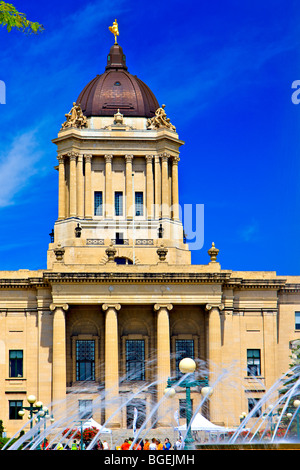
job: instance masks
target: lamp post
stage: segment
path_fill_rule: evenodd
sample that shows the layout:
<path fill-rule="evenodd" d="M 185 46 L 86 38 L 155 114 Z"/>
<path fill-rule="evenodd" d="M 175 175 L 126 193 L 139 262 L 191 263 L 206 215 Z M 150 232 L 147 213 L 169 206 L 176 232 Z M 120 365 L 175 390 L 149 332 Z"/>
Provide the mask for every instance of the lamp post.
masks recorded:
<path fill-rule="evenodd" d="M 33 417 L 36 413 L 38 417 L 44 404 L 40 401 L 36 401 L 36 397 L 33 395 L 29 395 L 27 398 L 29 405 L 28 407 L 24 407 L 24 406 L 19 410 L 18 415 L 22 417 L 24 416 L 25 412 L 25 410 L 29 411 L 30 427 L 31 430 L 33 426 Z M 32 441 L 32 436 L 31 439 Z"/>
<path fill-rule="evenodd" d="M 185 449 L 190 450 L 194 448 L 194 440 L 192 436 L 192 433 L 190 424 L 192 416 L 191 387 L 202 386 L 201 393 L 204 396 L 208 396 L 212 394 L 212 389 L 208 385 L 208 381 L 207 377 L 201 380 L 194 380 L 192 377 L 188 376 L 181 381 L 168 378 L 167 384 L 167 388 L 165 390 L 165 395 L 169 397 L 173 397 L 176 392 L 172 385 L 177 385 L 182 388 L 186 388 L 186 425 L 187 433 L 185 439 Z M 190 358 L 185 358 L 180 361 L 179 366 L 180 371 L 184 374 L 190 374 L 194 372 L 196 368 L 196 364 L 194 360 Z"/>
<path fill-rule="evenodd" d="M 36 402 L 36 398 L 34 395 L 30 395 L 26 398 L 29 404 L 28 408 L 23 406 L 18 412 L 19 416 L 23 417 L 25 413 L 25 410 L 29 411 L 30 424 L 30 428 L 32 428 L 33 425 L 32 420 L 34 414 L 38 413 L 41 409 L 43 405 L 43 403 L 39 401 Z"/>

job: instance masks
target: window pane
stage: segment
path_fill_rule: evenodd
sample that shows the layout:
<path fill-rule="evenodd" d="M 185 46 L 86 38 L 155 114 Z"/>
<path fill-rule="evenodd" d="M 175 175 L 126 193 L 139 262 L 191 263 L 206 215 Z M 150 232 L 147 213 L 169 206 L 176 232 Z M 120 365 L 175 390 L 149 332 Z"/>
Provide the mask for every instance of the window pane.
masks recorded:
<path fill-rule="evenodd" d="M 12 377 L 23 377 L 23 351 L 21 350 L 12 350 L 10 351 L 9 352 L 9 376 Z"/>
<path fill-rule="evenodd" d="M 133 400 L 128 404 L 126 408 L 127 413 L 127 428 L 131 429 L 133 428 L 133 424 L 135 413 L 135 409 L 137 410 L 137 414 L 136 427 L 138 430 L 142 426 L 145 420 L 146 416 L 146 405 L 144 400 L 138 399 L 134 399 L 136 400 Z"/>
<path fill-rule="evenodd" d="M 260 350 L 258 349 L 248 349 L 247 352 L 247 375 L 250 376 L 257 376 L 261 375 L 261 369 Z"/>
<path fill-rule="evenodd" d="M 145 380 L 145 347 L 144 340 L 126 340 L 126 379 L 134 381 Z"/>
<path fill-rule="evenodd" d="M 179 364 L 181 360 L 188 357 L 189 358 L 194 359 L 194 340 L 176 340 L 175 345 L 176 351 L 175 349 L 176 359 L 176 372 L 177 374 L 181 374 L 181 373 L 179 369 Z"/>
<path fill-rule="evenodd" d="M 300 330 L 300 312 L 295 312 L 295 328 L 296 330 Z"/>
<path fill-rule="evenodd" d="M 186 403 L 186 399 L 179 399 L 179 417 L 181 418 L 185 418 L 185 420 L 187 416 L 186 411 L 187 407 Z M 193 400 L 191 400 L 191 415 L 193 415 Z"/>
<path fill-rule="evenodd" d="M 261 399 L 255 398 L 249 398 L 248 401 L 248 413 L 250 413 L 255 407 L 259 401 Z M 252 416 L 253 418 L 261 416 L 261 407 L 258 407 L 255 412 L 254 412 Z"/>
<path fill-rule="evenodd" d="M 102 192 L 94 192 L 94 215 L 97 216 L 102 216 L 103 214 L 103 201 Z"/>
<path fill-rule="evenodd" d="M 135 215 L 138 216 L 142 216 L 143 214 L 143 192 L 136 192 L 135 195 Z"/>
<path fill-rule="evenodd" d="M 9 401 L 9 419 L 13 420 L 22 419 L 22 417 L 18 415 L 18 413 L 21 409 L 23 405 L 23 402 L 21 401 Z"/>
<path fill-rule="evenodd" d="M 86 420 L 90 419 L 93 415 L 93 400 L 79 400 L 79 414 L 81 419 L 86 419 Z"/>
<path fill-rule="evenodd" d="M 123 214 L 123 193 L 121 192 L 115 192 L 115 215 L 118 216 L 122 216 Z"/>
<path fill-rule="evenodd" d="M 95 380 L 95 342 L 92 340 L 80 340 L 76 342 L 76 380 L 80 381 L 87 380 Z"/>

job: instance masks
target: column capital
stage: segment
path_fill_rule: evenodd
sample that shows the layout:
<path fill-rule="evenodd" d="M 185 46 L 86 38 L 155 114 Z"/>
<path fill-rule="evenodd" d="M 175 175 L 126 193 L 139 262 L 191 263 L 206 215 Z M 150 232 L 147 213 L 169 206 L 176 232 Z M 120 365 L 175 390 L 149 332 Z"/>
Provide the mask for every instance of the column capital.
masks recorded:
<path fill-rule="evenodd" d="M 72 151 L 73 152 L 68 152 L 68 154 L 67 154 L 71 161 L 72 160 L 76 160 L 77 156 L 78 158 L 79 153 Z"/>
<path fill-rule="evenodd" d="M 49 307 L 51 311 L 54 311 L 59 308 L 65 310 L 63 311 L 67 311 L 69 309 L 69 305 L 67 304 L 57 304 L 51 303 Z"/>
<path fill-rule="evenodd" d="M 181 159 L 177 156 L 173 156 L 172 159 L 172 163 L 173 165 L 177 165 L 180 160 Z"/>
<path fill-rule="evenodd" d="M 121 309 L 121 305 L 117 303 L 115 304 L 104 304 L 102 305 L 102 309 L 105 311 L 109 309 L 113 309 L 117 311 L 119 311 Z"/>
<path fill-rule="evenodd" d="M 107 163 L 111 162 L 113 158 L 113 155 L 109 154 L 111 155 L 106 154 L 105 156 L 104 154 L 104 157 Z"/>
<path fill-rule="evenodd" d="M 59 164 L 64 163 L 65 157 L 66 156 L 62 154 L 58 154 L 57 157 L 58 162 L 59 160 Z"/>
<path fill-rule="evenodd" d="M 154 306 L 154 310 L 157 311 L 159 311 L 161 309 L 165 309 L 169 310 L 169 311 L 173 309 L 173 305 L 171 304 L 155 304 Z"/>
<path fill-rule="evenodd" d="M 207 304 L 205 307 L 206 310 L 209 311 L 213 309 L 218 309 L 219 311 L 223 311 L 225 307 L 224 304 L 220 303 L 222 304 Z"/>
<path fill-rule="evenodd" d="M 126 154 L 125 157 L 126 163 L 131 163 L 133 159 L 133 155 L 131 154 Z"/>
<path fill-rule="evenodd" d="M 153 160 L 153 155 L 148 155 L 150 154 L 146 155 L 145 154 L 146 163 L 151 164 Z"/>
<path fill-rule="evenodd" d="M 83 155 L 86 161 L 90 163 L 92 159 L 92 155 L 90 154 L 85 154 Z"/>
<path fill-rule="evenodd" d="M 170 154 L 169 154 L 165 152 L 161 154 L 162 162 L 167 162 L 170 157 Z"/>

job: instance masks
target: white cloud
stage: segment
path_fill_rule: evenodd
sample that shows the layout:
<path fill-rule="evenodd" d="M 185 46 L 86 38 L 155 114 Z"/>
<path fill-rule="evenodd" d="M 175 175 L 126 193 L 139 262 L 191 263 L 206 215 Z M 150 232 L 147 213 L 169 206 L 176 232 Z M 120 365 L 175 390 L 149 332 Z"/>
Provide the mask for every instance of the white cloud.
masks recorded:
<path fill-rule="evenodd" d="M 37 164 L 40 160 L 42 154 L 38 148 L 35 137 L 35 131 L 30 130 L 16 137 L 13 141 L 10 148 L 2 151 L 0 155 L 0 208 L 1 208 L 14 204 L 14 197 L 31 182 L 31 178 L 39 171 Z"/>

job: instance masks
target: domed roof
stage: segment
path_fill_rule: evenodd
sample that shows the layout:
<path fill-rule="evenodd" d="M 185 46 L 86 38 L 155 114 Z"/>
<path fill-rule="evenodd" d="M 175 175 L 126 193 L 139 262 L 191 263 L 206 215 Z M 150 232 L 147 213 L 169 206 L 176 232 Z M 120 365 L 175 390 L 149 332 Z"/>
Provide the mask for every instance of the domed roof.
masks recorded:
<path fill-rule="evenodd" d="M 122 49 L 118 44 L 114 44 L 111 48 L 107 60 L 107 65 L 104 73 L 97 76 L 87 84 L 80 94 L 77 100 L 77 104 L 80 104 L 84 115 L 88 117 L 91 116 L 112 116 L 119 111 L 125 116 L 132 117 L 144 117 L 148 118 L 153 117 L 159 105 L 154 95 L 147 85 L 137 77 L 130 74 L 127 70 L 125 56 Z"/>

